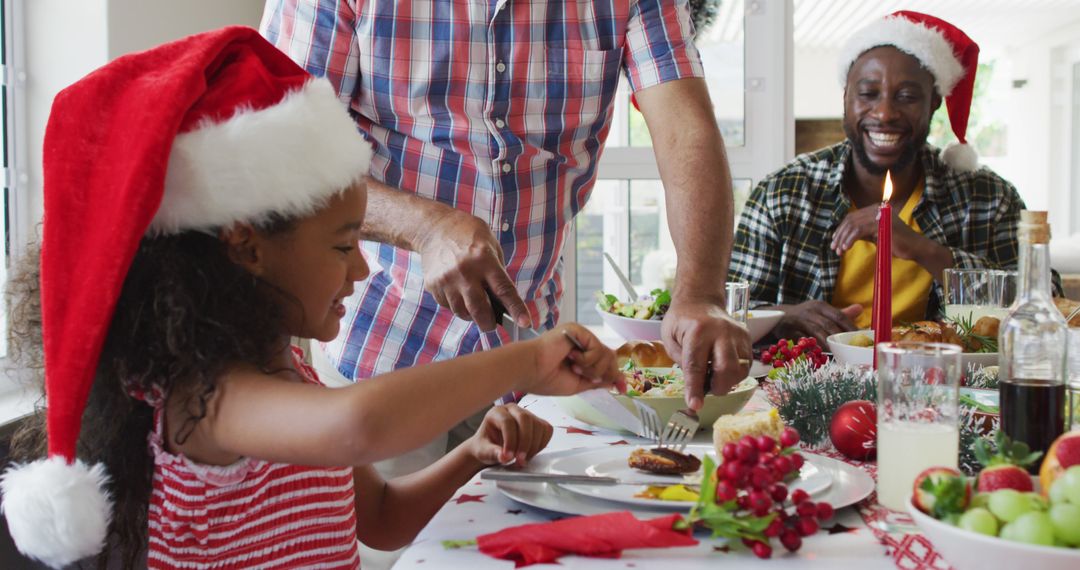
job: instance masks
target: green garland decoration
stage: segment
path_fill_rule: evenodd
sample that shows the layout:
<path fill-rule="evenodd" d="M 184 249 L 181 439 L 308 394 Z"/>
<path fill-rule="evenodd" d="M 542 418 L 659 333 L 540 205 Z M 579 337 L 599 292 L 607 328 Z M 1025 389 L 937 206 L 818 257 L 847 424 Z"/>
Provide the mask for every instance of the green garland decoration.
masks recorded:
<path fill-rule="evenodd" d="M 777 409 L 785 424 L 798 430 L 804 444 L 813 449 L 823 449 L 831 446 L 829 431 L 833 415 L 840 406 L 852 400 L 863 400 L 876 401 L 876 381 L 872 372 L 868 368 L 847 364 L 841 364 L 831 361 L 816 369 L 804 359 L 791 363 L 778 371 L 774 380 L 764 387 L 771 404 Z"/>
<path fill-rule="evenodd" d="M 854 400 L 876 401 L 876 377 L 869 368 L 831 361 L 816 369 L 808 362 L 797 361 L 780 370 L 774 380 L 765 384 L 764 390 L 770 402 L 778 411 L 785 424 L 798 430 L 802 440 L 807 447 L 820 450 L 832 447 L 829 430 L 835 412 L 841 405 Z M 975 475 L 981 467 L 975 456 L 974 449 L 977 441 L 984 439 L 992 440 L 998 426 L 997 417 L 989 416 L 962 402 L 960 406 L 959 428 L 959 468 L 968 475 Z M 997 367 L 988 367 L 968 375 L 968 386 L 997 388 Z"/>

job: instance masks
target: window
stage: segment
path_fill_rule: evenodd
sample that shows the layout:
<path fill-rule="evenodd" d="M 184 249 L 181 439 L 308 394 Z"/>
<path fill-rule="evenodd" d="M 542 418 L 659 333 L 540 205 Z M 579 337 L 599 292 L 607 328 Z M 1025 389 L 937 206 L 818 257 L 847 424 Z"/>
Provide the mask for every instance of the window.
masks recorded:
<path fill-rule="evenodd" d="M 640 293 L 656 287 L 670 287 L 675 268 L 675 252 L 668 229 L 663 189 L 644 118 L 631 105 L 625 80 L 617 97 L 612 129 L 598 167 L 598 180 L 586 208 L 576 217 L 574 235 L 564 253 L 564 297 L 561 318 L 600 328 L 601 322 L 595 310 L 595 293 L 600 290 L 626 296 L 613 270 L 604 262 L 603 253 L 608 253 L 618 262 Z M 786 78 L 790 62 L 790 41 L 791 3 L 756 0 L 725 0 L 718 2 L 698 2 L 716 7 L 715 20 L 698 34 L 695 43 L 701 53 L 709 89 L 726 147 L 734 181 L 736 215 L 757 180 L 792 158 L 791 95 Z"/>
<path fill-rule="evenodd" d="M 4 176 L 3 209 L 3 242 L 0 248 L 0 285 L 6 284 L 7 274 L 12 257 L 23 251 L 27 240 L 30 201 L 25 192 L 27 184 L 26 156 L 22 134 L 24 130 L 23 114 L 20 106 L 25 86 L 25 74 L 19 41 L 21 31 L 22 3 L 18 0 L 0 0 L 0 64 L 3 80 L 0 90 L 0 151 L 3 157 Z M 0 358 L 7 357 L 7 310 L 0 311 Z M 0 379 L 0 391 L 7 389 L 9 382 L 5 379 Z"/>

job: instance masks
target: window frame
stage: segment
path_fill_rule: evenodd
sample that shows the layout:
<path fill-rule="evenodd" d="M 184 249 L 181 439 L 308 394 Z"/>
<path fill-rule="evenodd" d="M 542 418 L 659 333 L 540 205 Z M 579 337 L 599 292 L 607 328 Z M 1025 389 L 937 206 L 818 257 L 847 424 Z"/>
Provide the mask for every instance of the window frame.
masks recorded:
<path fill-rule="evenodd" d="M 726 146 L 726 151 L 733 178 L 750 178 L 752 185 L 794 157 L 793 52 L 793 0 L 770 1 L 758 0 L 742 0 L 744 4 L 744 144 L 740 146 Z M 598 164 L 598 180 L 658 180 L 660 176 L 653 149 L 648 147 L 608 147 L 603 152 Z M 575 221 L 563 251 L 563 297 L 560 304 L 560 320 L 577 322 L 577 225 Z M 605 248 L 626 271 L 629 267 L 629 200 L 624 185 L 620 185 L 617 210 L 625 213 L 625 220 L 617 220 L 617 233 L 624 234 L 626 239 L 609 240 L 605 234 Z M 605 282 L 616 282 L 610 268 L 605 267 Z M 625 103 L 618 101 L 616 113 L 625 113 Z"/>
<path fill-rule="evenodd" d="M 24 253 L 32 235 L 33 198 L 30 194 L 25 103 L 26 99 L 27 78 L 25 52 L 25 21 L 24 0 L 2 0 L 3 18 L 3 36 L 5 60 L 2 69 L 2 86 L 4 93 L 4 127 L 3 139 L 7 162 L 3 172 L 5 189 L 5 231 L 3 247 L 0 251 L 0 282 L 5 284 L 14 260 Z M 0 319 L 3 337 L 0 341 L 4 351 L 0 354 L 0 368 L 9 369 L 6 351 L 8 329 L 6 305 Z M 19 386 L 11 374 L 0 375 L 0 394 L 15 391 Z"/>

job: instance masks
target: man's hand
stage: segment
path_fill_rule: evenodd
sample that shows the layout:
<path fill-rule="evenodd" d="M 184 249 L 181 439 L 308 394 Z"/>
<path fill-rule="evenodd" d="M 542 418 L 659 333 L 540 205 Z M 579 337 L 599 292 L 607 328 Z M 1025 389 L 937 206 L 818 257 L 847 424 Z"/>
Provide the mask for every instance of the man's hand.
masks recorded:
<path fill-rule="evenodd" d="M 857 329 L 853 321 L 863 310 L 863 306 L 858 304 L 850 305 L 841 310 L 821 300 L 813 300 L 794 305 L 781 305 L 767 308 L 782 310 L 784 315 L 774 329 L 774 334 L 781 338 L 795 339 L 806 336 L 815 338 L 820 346 L 827 347 L 826 338 L 835 333 L 851 331 Z"/>
<path fill-rule="evenodd" d="M 479 218 L 458 210 L 454 210 L 436 220 L 420 241 L 416 250 L 420 254 L 425 287 L 441 306 L 448 308 L 459 318 L 474 321 L 484 331 L 493 331 L 501 315 L 495 315 L 488 297 L 488 291 L 503 304 L 519 326 L 532 326 L 531 320 L 525 304 L 505 270 L 502 249 L 488 227 Z"/>
<path fill-rule="evenodd" d="M 704 390 L 711 373 L 711 393 L 719 395 L 726 394 L 739 382 L 747 377 L 752 356 L 751 344 L 747 328 L 733 319 L 716 303 L 708 300 L 686 299 L 675 297 L 662 322 L 662 337 L 665 347 L 674 360 L 680 364 L 684 371 L 687 406 L 697 411 L 703 403 Z"/>
<path fill-rule="evenodd" d="M 892 255 L 898 258 L 916 262 L 929 272 L 940 282 L 944 269 L 953 266 L 952 253 L 948 248 L 915 231 L 900 219 L 898 211 L 894 208 L 892 228 Z M 879 205 L 874 204 L 848 213 L 834 232 L 830 247 L 839 257 L 847 251 L 860 239 L 876 243 L 877 238 Z"/>

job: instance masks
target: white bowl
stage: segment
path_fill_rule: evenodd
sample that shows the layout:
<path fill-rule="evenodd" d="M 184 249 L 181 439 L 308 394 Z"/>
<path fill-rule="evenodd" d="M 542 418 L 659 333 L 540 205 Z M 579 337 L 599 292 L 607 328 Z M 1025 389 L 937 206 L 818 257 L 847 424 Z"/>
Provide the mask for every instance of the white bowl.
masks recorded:
<path fill-rule="evenodd" d="M 855 336 L 861 334 L 874 338 L 873 329 L 861 330 L 834 334 L 827 337 L 828 348 L 837 362 L 868 366 L 873 364 L 874 347 L 863 347 L 853 346 L 847 343 Z M 965 353 L 961 355 L 962 370 L 966 375 L 968 368 L 973 367 L 998 366 L 998 353 Z"/>
<path fill-rule="evenodd" d="M 920 529 L 951 566 L 958 570 L 985 570 L 993 568 L 1029 568 L 1041 570 L 1075 570 L 1080 568 L 1080 550 L 1061 547 L 1053 547 L 1023 544 L 964 530 L 933 518 L 919 511 L 908 498 L 908 511 Z"/>
<path fill-rule="evenodd" d="M 661 340 L 661 330 L 662 320 L 654 319 L 647 320 L 630 318 L 605 311 L 597 305 L 597 310 L 600 314 L 605 325 L 609 327 L 626 340 L 643 340 L 647 341 Z M 771 331 L 783 316 L 783 312 L 778 310 L 751 310 L 747 323 L 752 343 L 758 341 Z"/>
<path fill-rule="evenodd" d="M 722 415 L 738 413 L 749 401 L 757 389 L 757 382 L 747 382 L 739 385 L 730 393 L 720 396 L 710 394 L 705 396 L 702 408 L 698 411 L 699 421 L 699 430 L 711 430 L 713 423 Z M 556 398 L 561 407 L 570 415 L 581 422 L 598 427 L 618 431 L 622 428 L 578 396 L 569 396 Z M 656 396 L 648 397 L 636 397 L 637 400 L 656 410 L 660 423 L 665 424 L 675 412 L 686 407 L 684 396 L 669 397 Z M 615 398 L 628 410 L 635 415 L 639 415 L 630 397 L 616 394 Z"/>
<path fill-rule="evenodd" d="M 754 309 L 749 311 L 750 315 L 747 322 L 752 344 L 755 343 L 768 334 L 773 329 L 783 316 L 785 312 L 778 310 L 758 310 Z"/>
<path fill-rule="evenodd" d="M 662 320 L 658 319 L 638 319 L 626 317 L 605 311 L 597 305 L 596 309 L 600 314 L 604 324 L 628 341 L 639 340 L 650 341 L 661 340 L 661 330 Z"/>

